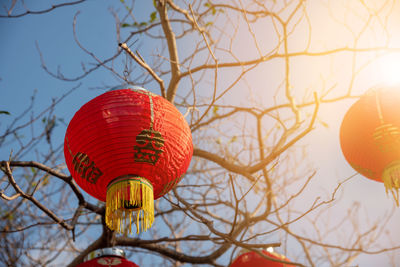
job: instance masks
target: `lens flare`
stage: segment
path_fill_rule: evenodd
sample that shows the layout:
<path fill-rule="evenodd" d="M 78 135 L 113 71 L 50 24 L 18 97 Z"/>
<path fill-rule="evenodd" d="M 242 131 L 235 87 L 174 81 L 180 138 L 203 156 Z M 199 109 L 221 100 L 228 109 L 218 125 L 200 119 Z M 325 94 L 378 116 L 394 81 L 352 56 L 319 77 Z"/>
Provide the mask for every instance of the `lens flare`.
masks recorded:
<path fill-rule="evenodd" d="M 381 58 L 378 65 L 379 67 L 379 71 L 380 79 L 382 79 L 382 83 L 389 85 L 389 86 L 400 85 L 400 54 L 390 54 Z"/>

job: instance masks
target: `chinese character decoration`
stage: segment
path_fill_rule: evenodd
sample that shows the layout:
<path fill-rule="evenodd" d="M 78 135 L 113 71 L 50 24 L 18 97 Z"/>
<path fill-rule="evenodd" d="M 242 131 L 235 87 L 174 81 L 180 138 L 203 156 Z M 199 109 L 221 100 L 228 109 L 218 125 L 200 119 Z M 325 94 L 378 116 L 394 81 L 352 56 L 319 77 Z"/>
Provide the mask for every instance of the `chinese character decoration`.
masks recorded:
<path fill-rule="evenodd" d="M 261 256 L 257 253 L 253 251 L 247 252 L 242 254 L 234 260 L 230 267 L 286 267 L 294 267 L 294 265 L 284 264 L 286 263 L 279 262 L 272 260 L 273 259 L 279 260 L 282 261 L 289 262 L 291 261 L 284 256 L 275 252 L 271 252 L 264 250 L 260 252 L 263 254 L 272 259 L 269 259 L 265 258 Z"/>
<path fill-rule="evenodd" d="M 131 233 L 131 223 L 136 223 L 137 233 L 148 230 L 154 221 L 154 200 L 159 198 L 173 188 L 181 179 L 189 166 L 193 151 L 191 131 L 185 119 L 173 104 L 161 97 L 139 87 L 130 88 L 109 91 L 93 99 L 81 107 L 74 116 L 68 126 L 64 144 L 64 153 L 67 165 L 73 178 L 82 189 L 92 196 L 106 203 L 106 223 L 109 228 L 120 233 Z"/>
<path fill-rule="evenodd" d="M 386 193 L 391 192 L 398 206 L 399 200 L 398 190 L 400 186 L 400 94 L 400 88 L 377 88 L 369 91 L 351 106 L 344 117 L 340 130 L 340 138 L 341 148 L 345 158 L 355 170 L 367 178 L 384 183 L 386 189 Z"/>

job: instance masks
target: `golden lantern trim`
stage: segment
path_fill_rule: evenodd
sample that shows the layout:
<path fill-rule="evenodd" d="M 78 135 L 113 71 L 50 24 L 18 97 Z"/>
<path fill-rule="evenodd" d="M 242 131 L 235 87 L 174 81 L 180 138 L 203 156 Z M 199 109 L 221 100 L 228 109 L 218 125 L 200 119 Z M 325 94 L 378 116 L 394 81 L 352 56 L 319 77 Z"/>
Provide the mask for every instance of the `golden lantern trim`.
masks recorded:
<path fill-rule="evenodd" d="M 130 234 L 132 233 L 132 223 L 136 224 L 137 233 L 145 231 L 152 226 L 154 219 L 154 203 L 153 186 L 146 178 L 140 177 L 123 177 L 112 181 L 107 187 L 106 204 L 106 223 L 109 228 L 119 233 Z M 136 215 L 135 219 L 132 217 Z"/>
<path fill-rule="evenodd" d="M 390 191 L 391 192 L 396 202 L 397 206 L 399 206 L 399 198 L 400 178 L 400 161 L 395 161 L 386 167 L 383 172 L 382 176 L 382 180 L 384 184 L 387 195 Z"/>

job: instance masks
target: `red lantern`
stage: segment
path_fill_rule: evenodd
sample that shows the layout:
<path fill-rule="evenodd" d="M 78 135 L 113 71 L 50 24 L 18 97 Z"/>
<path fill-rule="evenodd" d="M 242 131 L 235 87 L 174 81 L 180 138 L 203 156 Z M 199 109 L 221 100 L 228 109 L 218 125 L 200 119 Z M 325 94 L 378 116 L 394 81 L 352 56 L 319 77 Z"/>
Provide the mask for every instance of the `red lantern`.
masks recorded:
<path fill-rule="evenodd" d="M 239 256 L 230 266 L 231 267 L 291 267 L 295 265 L 290 265 L 271 260 L 264 258 L 252 250 L 251 252 L 247 252 Z M 263 250 L 262 253 L 267 256 L 271 258 L 283 261 L 289 262 L 291 261 L 284 256 L 274 252 L 270 252 Z"/>
<path fill-rule="evenodd" d="M 94 197 L 106 203 L 106 223 L 111 230 L 122 232 L 131 231 L 132 222 L 136 221 L 137 233 L 140 229 L 145 231 L 152 226 L 154 218 L 154 199 L 158 199 L 169 191 L 179 182 L 189 166 L 193 151 L 191 132 L 187 123 L 179 111 L 167 100 L 140 87 L 109 91 L 93 99 L 80 108 L 73 117 L 67 129 L 64 146 L 64 154 L 68 168 L 77 184 L 85 191 Z M 136 212 L 136 220 L 131 216 Z"/>
<path fill-rule="evenodd" d="M 400 88 L 380 88 L 369 91 L 350 107 L 343 120 L 340 130 L 340 140 L 343 153 L 346 159 L 355 170 L 366 177 L 376 181 L 383 182 L 386 188 L 386 192 L 391 191 L 398 205 L 398 190 L 400 186 L 400 95 Z"/>
<path fill-rule="evenodd" d="M 105 249 L 100 249 L 92 252 L 87 255 L 84 262 L 75 267 L 140 267 L 132 262 L 127 260 L 125 257 L 125 253 L 121 250 L 116 248 L 103 248 Z"/>

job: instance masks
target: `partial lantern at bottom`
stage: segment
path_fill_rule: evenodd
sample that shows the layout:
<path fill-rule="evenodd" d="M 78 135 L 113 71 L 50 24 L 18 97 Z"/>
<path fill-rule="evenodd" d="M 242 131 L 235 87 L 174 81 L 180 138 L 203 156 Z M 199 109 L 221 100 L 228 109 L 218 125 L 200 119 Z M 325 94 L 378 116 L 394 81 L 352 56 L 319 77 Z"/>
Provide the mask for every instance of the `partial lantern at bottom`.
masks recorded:
<path fill-rule="evenodd" d="M 257 253 L 253 251 L 247 252 L 242 254 L 237 258 L 235 260 L 230 266 L 231 267 L 294 267 L 294 265 L 292 265 L 272 260 L 273 259 L 279 260 L 282 261 L 290 262 L 291 261 L 284 256 L 274 252 L 271 252 L 263 250 L 262 253 L 272 259 L 268 259 L 263 257 Z"/>
<path fill-rule="evenodd" d="M 96 250 L 89 253 L 85 258 L 84 262 L 76 266 L 79 267 L 111 267 L 109 266 L 117 267 L 139 267 L 138 265 L 130 261 L 125 258 L 125 253 L 123 250 L 116 248 L 104 248 L 102 249 Z"/>

